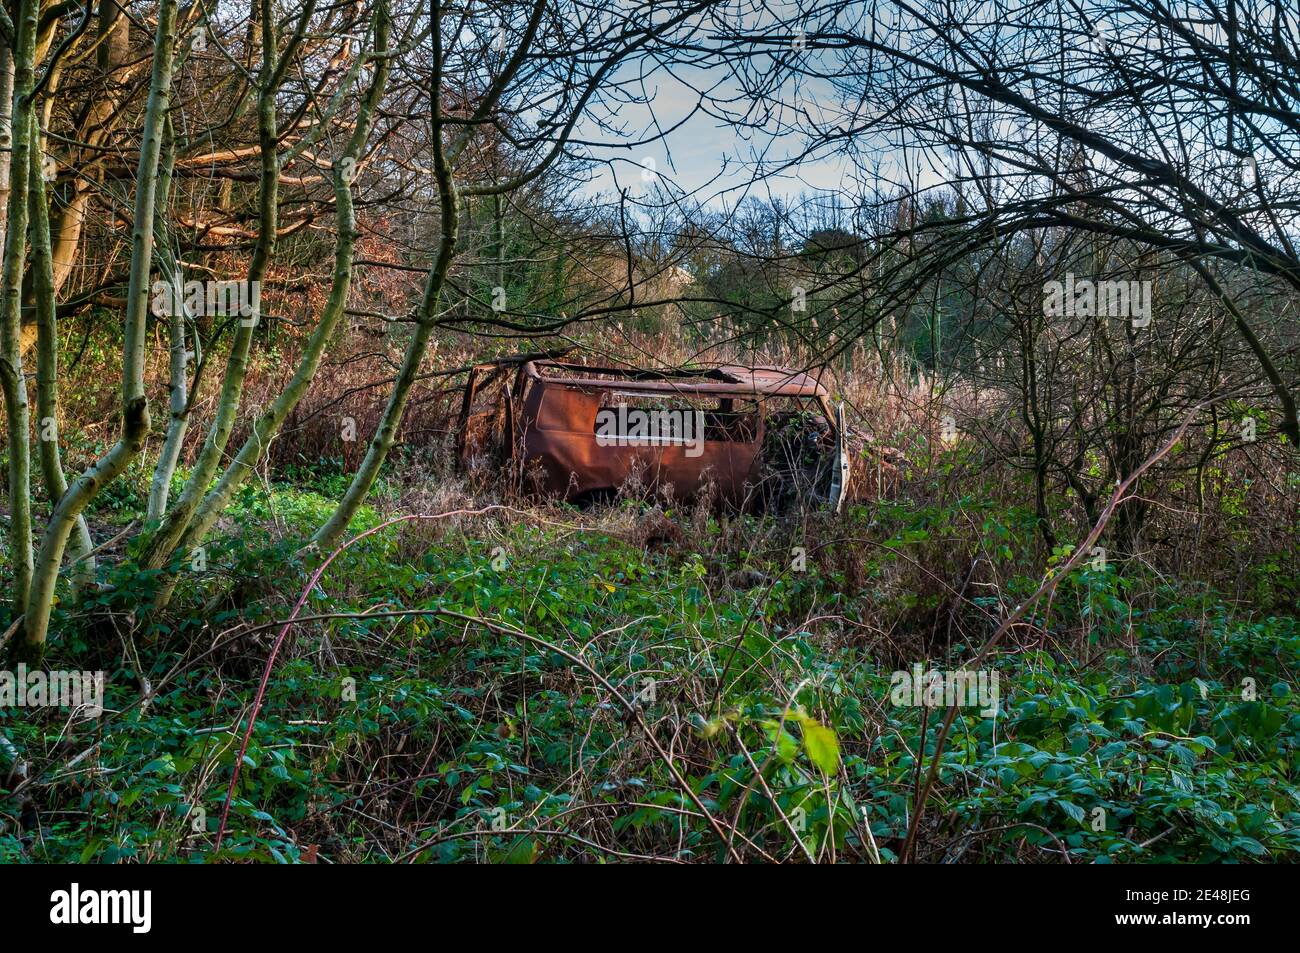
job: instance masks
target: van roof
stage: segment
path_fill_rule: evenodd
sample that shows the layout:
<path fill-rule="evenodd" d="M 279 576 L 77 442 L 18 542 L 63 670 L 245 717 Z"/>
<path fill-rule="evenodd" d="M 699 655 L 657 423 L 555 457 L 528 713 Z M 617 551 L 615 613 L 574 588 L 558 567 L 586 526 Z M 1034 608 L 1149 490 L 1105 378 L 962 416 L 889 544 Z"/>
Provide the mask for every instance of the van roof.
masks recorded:
<path fill-rule="evenodd" d="M 715 367 L 656 370 L 597 367 L 551 361 L 531 361 L 526 366 L 526 373 L 534 379 L 549 383 L 600 389 L 616 388 L 623 391 L 664 392 L 748 397 L 767 396 L 822 398 L 829 396 L 826 388 L 804 372 L 773 366 L 720 365 Z"/>

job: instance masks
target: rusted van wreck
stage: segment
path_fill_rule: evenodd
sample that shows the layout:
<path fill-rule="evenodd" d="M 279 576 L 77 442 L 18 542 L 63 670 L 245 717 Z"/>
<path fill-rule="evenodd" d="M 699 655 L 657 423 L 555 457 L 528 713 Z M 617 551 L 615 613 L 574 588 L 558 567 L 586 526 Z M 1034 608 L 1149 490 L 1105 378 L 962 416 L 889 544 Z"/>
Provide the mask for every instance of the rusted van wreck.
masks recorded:
<path fill-rule="evenodd" d="M 850 470 L 842 405 L 832 406 L 827 389 L 807 374 L 785 368 L 728 366 L 660 371 L 594 367 L 548 359 L 515 358 L 477 366 L 469 372 L 457 432 L 456 454 L 461 469 L 504 468 L 522 489 L 579 503 L 609 498 L 630 485 L 676 501 L 693 501 L 709 494 L 720 503 L 743 509 L 783 509 L 800 500 L 840 509 L 847 495 Z"/>

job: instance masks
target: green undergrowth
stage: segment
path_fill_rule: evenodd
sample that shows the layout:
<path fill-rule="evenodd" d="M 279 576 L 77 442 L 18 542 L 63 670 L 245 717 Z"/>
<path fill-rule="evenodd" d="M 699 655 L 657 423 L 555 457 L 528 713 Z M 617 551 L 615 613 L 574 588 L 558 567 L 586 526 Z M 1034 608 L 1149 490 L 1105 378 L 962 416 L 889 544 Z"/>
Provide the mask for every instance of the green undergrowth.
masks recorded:
<path fill-rule="evenodd" d="M 219 855 L 214 835 L 263 661 L 311 566 L 298 534 L 318 524 L 330 500 L 310 490 L 245 491 L 201 571 L 190 568 L 170 610 L 146 620 L 130 608 L 149 599 L 152 580 L 125 564 L 102 594 L 60 606 L 50 667 L 100 665 L 107 671 L 107 713 L 63 727 L 68 713 L 3 710 L 3 730 L 40 778 L 29 791 L 40 824 L 23 830 L 8 799 L 0 860 L 125 862 L 149 860 L 610 862 L 636 858 L 897 861 L 915 808 L 918 777 L 931 764 L 944 712 L 891 699 L 896 671 L 959 669 L 1008 612 L 1043 580 L 1029 553 L 1034 523 L 1026 513 L 967 502 L 947 509 L 891 505 L 777 533 L 758 520 L 711 522 L 651 548 L 616 519 L 601 531 L 513 519 L 385 529 L 343 554 L 311 593 L 281 652 L 248 748 Z M 1245 862 L 1295 859 L 1300 848 L 1300 708 L 1294 690 L 1300 631 L 1296 618 L 1234 611 L 1205 590 L 1175 588 L 1126 566 L 1089 563 L 1069 574 L 983 666 L 999 683 L 996 715 L 960 707 L 916 837 L 916 859 L 932 861 L 1099 862 Z M 955 548 L 985 559 L 956 604 L 942 586 L 927 592 L 925 567 Z M 211 593 L 251 574 L 264 584 L 214 604 Z M 366 510 L 354 530 L 379 520 Z"/>

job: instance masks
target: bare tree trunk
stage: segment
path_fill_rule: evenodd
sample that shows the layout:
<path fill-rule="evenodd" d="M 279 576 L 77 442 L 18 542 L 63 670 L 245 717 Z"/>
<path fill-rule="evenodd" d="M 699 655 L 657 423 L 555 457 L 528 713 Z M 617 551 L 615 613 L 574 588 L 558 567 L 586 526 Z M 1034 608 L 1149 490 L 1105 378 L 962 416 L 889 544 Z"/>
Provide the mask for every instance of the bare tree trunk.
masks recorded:
<path fill-rule="evenodd" d="M 12 123 L 14 77 L 13 49 L 7 44 L 0 43 L 0 248 L 3 247 L 7 230 L 9 196 L 11 189 L 12 148 L 13 144 Z"/>
<path fill-rule="evenodd" d="M 47 202 L 42 172 L 42 155 L 39 125 L 34 112 L 31 121 L 32 150 L 30 155 L 29 202 L 32 288 L 37 336 L 36 350 L 37 422 L 38 451 L 44 484 L 52 506 L 56 505 L 68 487 L 61 459 L 58 431 L 58 336 L 56 322 L 56 296 L 53 279 Z M 93 581 L 95 565 L 91 552 L 94 544 L 84 517 L 78 514 L 71 548 L 75 568 L 74 579 L 81 587 Z"/>
<path fill-rule="evenodd" d="M 34 86 L 34 59 L 39 7 L 39 0 L 20 0 L 15 20 L 16 38 L 14 64 L 14 91 L 10 128 L 12 143 L 8 216 L 0 278 L 3 284 L 2 311 L 0 315 L 0 382 L 7 415 L 10 560 L 13 566 L 12 600 L 15 615 L 21 615 L 28 597 L 34 570 L 31 530 L 29 406 L 22 363 L 21 320 L 30 155 L 32 147 L 31 118 L 33 107 L 30 96 Z"/>
<path fill-rule="evenodd" d="M 441 290 L 447 274 L 451 255 L 449 250 L 444 263 L 442 249 L 452 249 L 456 240 L 456 213 L 453 206 L 443 206 L 443 244 L 439 254 L 440 265 L 431 272 L 427 279 L 418 323 L 404 353 L 403 361 L 377 430 L 355 475 L 339 504 L 326 522 L 313 536 L 312 543 L 321 549 L 329 549 L 340 539 L 368 494 L 394 442 L 410 390 L 417 376 L 432 333 Z"/>
<path fill-rule="evenodd" d="M 386 55 L 379 59 L 373 83 L 360 110 L 355 130 L 334 168 L 337 238 L 330 294 L 320 320 L 311 337 L 292 379 L 267 412 L 256 421 L 249 436 L 214 488 L 203 501 L 183 544 L 197 544 L 226 507 L 235 490 L 255 466 L 279 428 L 303 396 L 313 379 L 326 346 L 344 312 L 350 288 L 355 244 L 358 238 L 348 170 L 354 169 L 369 135 L 371 120 L 386 83 L 389 66 L 387 51 L 389 25 L 386 7 L 381 3 L 377 11 L 376 32 L 376 49 Z"/>
<path fill-rule="evenodd" d="M 405 350 L 403 361 L 376 432 L 359 467 L 342 499 L 327 521 L 312 537 L 312 543 L 323 550 L 331 547 L 343 534 L 370 490 L 394 442 L 411 388 L 417 376 L 433 330 L 442 290 L 454 256 L 458 235 L 458 197 L 443 139 L 440 92 L 442 53 L 436 5 L 432 37 L 434 56 L 434 76 L 431 95 L 432 145 L 434 156 L 434 172 L 439 194 L 441 229 L 440 243 L 425 286 L 414 332 Z"/>
<path fill-rule="evenodd" d="M 260 315 L 251 320 L 241 320 L 233 341 L 217 403 L 215 419 L 184 488 L 149 543 L 142 561 L 148 569 L 164 567 L 185 537 L 194 516 L 220 466 L 237 417 L 248 367 L 253 334 Z M 257 110 L 260 154 L 259 233 L 247 276 L 250 287 L 259 287 L 275 251 L 277 241 L 280 159 L 277 128 L 277 93 L 314 10 L 314 0 L 307 0 L 296 30 L 277 63 L 274 13 L 268 0 L 261 0 L 260 17 L 262 53 Z"/>
<path fill-rule="evenodd" d="M 186 334 L 187 315 L 183 290 L 184 277 L 182 265 L 171 245 L 167 217 L 175 152 L 170 120 L 164 123 L 164 139 L 160 164 L 158 201 L 155 211 L 155 241 L 158 251 L 163 279 L 171 285 L 169 327 L 169 417 L 167 431 L 154 472 L 147 504 L 146 519 L 152 521 L 161 519 L 166 512 L 170 491 L 171 480 L 178 463 L 189 419 L 187 378 L 189 359 Z"/>
<path fill-rule="evenodd" d="M 312 538 L 312 544 L 325 549 L 339 540 L 370 490 L 394 442 L 407 401 L 434 328 L 442 290 L 455 255 L 459 232 L 458 191 L 453 178 L 451 162 L 468 141 L 469 132 L 462 132 L 450 150 L 444 142 L 444 122 L 442 111 L 443 56 L 440 27 L 443 9 L 439 0 L 433 0 L 431 7 L 432 28 L 431 141 L 434 161 L 433 170 L 439 196 L 441 228 L 440 241 L 416 317 L 416 327 L 405 351 L 403 361 L 376 432 L 346 493 L 330 517 Z M 527 56 L 540 23 L 545 3 L 537 0 L 515 52 L 480 101 L 473 120 L 488 117 Z M 525 182 L 541 173 L 550 159 L 519 178 Z"/>
<path fill-rule="evenodd" d="M 330 294 L 319 322 L 309 339 L 293 378 L 267 411 L 254 424 L 251 432 L 214 487 L 203 500 L 178 546 L 181 550 L 197 546 L 228 505 L 235 491 L 252 471 L 279 429 L 310 386 L 326 347 L 344 312 L 350 288 L 355 244 L 358 239 L 351 188 L 351 174 L 368 139 L 372 118 L 385 88 L 390 62 L 388 55 L 389 23 L 386 5 L 382 3 L 378 6 L 375 33 L 377 51 L 381 53 L 372 85 L 360 109 L 355 129 L 334 169 L 337 235 Z M 176 578 L 170 575 L 161 585 L 155 599 L 155 611 L 168 603 Z"/>
<path fill-rule="evenodd" d="M 136 186 L 132 236 L 132 250 L 124 324 L 121 437 L 106 455 L 85 471 L 62 497 L 48 523 L 35 563 L 23 629 L 12 650 L 17 660 L 36 664 L 43 656 L 62 554 L 79 514 L 109 482 L 121 475 L 134 457 L 142 450 L 151 425 L 144 383 L 145 332 L 149 293 L 148 283 L 153 247 L 153 220 L 163 124 L 170 102 L 177 0 L 160 0 L 149 96 L 144 119 Z"/>
<path fill-rule="evenodd" d="M 1192 258 L 1189 263 L 1233 318 L 1235 326 L 1258 361 L 1279 403 L 1282 414 L 1282 431 L 1294 447 L 1300 447 L 1300 412 L 1294 395 L 1245 316 L 1203 261 Z"/>
<path fill-rule="evenodd" d="M 94 98 L 88 106 L 77 138 L 93 148 L 69 151 L 69 159 L 75 164 L 81 155 L 87 162 L 100 159 L 99 149 L 122 120 L 121 106 L 129 83 L 135 74 L 135 67 L 130 67 L 129 22 L 123 9 L 114 3 L 102 3 L 97 24 L 96 69 L 105 88 L 103 94 Z M 77 261 L 86 214 L 95 191 L 94 182 L 79 176 L 71 176 L 63 182 L 57 196 L 51 226 L 52 268 L 56 293 L 63 287 Z"/>

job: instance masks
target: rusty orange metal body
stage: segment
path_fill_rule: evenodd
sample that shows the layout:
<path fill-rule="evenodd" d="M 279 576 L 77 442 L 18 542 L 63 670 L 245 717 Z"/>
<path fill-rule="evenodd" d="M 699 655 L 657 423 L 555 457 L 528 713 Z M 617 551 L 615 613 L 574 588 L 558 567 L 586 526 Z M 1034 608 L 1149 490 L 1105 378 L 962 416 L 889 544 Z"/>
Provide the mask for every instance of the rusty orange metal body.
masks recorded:
<path fill-rule="evenodd" d="M 514 359 L 473 368 L 467 383 L 456 447 L 460 463 L 468 467 L 476 456 L 516 464 L 521 477 L 538 491 L 572 501 L 615 492 L 633 478 L 658 493 L 670 488 L 675 500 L 696 498 L 709 485 L 728 503 L 742 504 L 760 479 L 760 455 L 766 433 L 768 411 L 775 402 L 814 410 L 824 419 L 838 471 L 825 501 L 838 509 L 847 484 L 842 414 L 831 407 L 826 389 L 805 373 L 782 368 L 725 366 L 700 370 L 646 371 L 593 367 L 550 360 Z M 475 406 L 486 398 L 487 406 L 476 414 Z"/>

